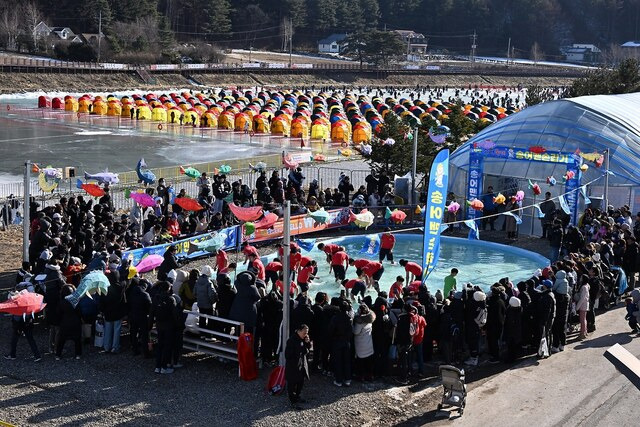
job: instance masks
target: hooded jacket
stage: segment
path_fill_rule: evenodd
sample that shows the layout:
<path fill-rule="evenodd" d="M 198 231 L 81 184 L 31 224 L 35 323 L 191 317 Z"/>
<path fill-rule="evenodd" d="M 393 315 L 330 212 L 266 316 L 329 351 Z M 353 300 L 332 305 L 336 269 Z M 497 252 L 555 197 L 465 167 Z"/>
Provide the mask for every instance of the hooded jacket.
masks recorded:
<path fill-rule="evenodd" d="M 44 296 L 44 301 L 47 305 L 45 307 L 45 314 L 47 322 L 51 325 L 59 326 L 59 315 L 58 308 L 60 301 L 60 293 L 66 282 L 62 274 L 59 266 L 50 264 L 46 264 L 45 271 L 46 276 L 44 280 L 45 285 Z"/>
<path fill-rule="evenodd" d="M 245 327 L 245 331 L 250 331 L 256 326 L 257 320 L 257 302 L 261 299 L 255 284 L 256 278 L 254 274 L 249 272 L 242 272 L 237 275 L 235 283 L 237 293 L 233 301 L 229 314 L 229 318 L 236 321 L 243 322 Z"/>
<path fill-rule="evenodd" d="M 552 287 L 553 292 L 560 295 L 568 295 L 568 290 L 569 284 L 566 278 L 566 272 L 560 269 L 556 274 L 556 279 Z"/>
<path fill-rule="evenodd" d="M 374 354 L 373 340 L 372 337 L 373 323 L 376 317 L 373 311 L 369 310 L 366 314 L 358 314 L 354 319 L 353 328 L 355 352 L 357 358 L 365 358 Z"/>
<path fill-rule="evenodd" d="M 199 309 L 212 309 L 214 304 L 218 301 L 218 296 L 216 291 L 214 287 L 214 283 L 207 275 L 201 274 L 197 281 L 195 285 L 194 292 L 197 304 Z"/>

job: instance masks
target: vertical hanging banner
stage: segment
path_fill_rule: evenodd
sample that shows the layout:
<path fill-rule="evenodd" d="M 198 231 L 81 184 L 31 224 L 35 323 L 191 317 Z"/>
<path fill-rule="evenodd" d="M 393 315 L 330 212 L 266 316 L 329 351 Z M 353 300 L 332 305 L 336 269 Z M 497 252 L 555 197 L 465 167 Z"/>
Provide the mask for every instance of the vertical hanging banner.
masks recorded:
<path fill-rule="evenodd" d="M 439 151 L 432 165 L 429 177 L 429 182 L 427 202 L 425 217 L 423 252 L 422 266 L 423 268 L 423 281 L 425 281 L 437 264 L 439 256 L 440 244 L 440 228 L 444 213 L 448 183 L 449 161 L 449 149 L 444 149 Z"/>
<path fill-rule="evenodd" d="M 470 151 L 469 169 L 467 187 L 467 200 L 479 199 L 483 188 L 483 169 L 484 159 L 481 153 L 474 150 Z M 472 219 L 477 217 L 478 212 L 471 207 L 467 207 L 467 218 Z"/>

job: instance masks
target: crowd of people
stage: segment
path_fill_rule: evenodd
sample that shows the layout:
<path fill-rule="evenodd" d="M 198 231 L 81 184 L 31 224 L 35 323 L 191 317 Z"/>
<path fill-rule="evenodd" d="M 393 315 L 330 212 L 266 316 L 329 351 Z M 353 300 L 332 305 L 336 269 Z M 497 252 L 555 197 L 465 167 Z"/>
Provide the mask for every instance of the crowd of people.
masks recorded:
<path fill-rule="evenodd" d="M 393 376 L 402 384 L 424 374 L 424 365 L 431 362 L 478 364 L 482 353 L 487 352 L 490 363 L 510 362 L 530 353 L 542 358 L 563 350 L 575 325 L 582 340 L 596 329 L 595 309 L 607 307 L 624 290 L 633 290 L 638 270 L 640 214 L 633 220 L 628 206 L 617 209 L 587 209 L 575 227 L 556 217 L 544 229 L 554 253 L 550 266 L 535 273 L 529 280 L 513 284 L 507 277 L 499 279 L 487 292 L 471 283 L 457 285 L 457 268 L 432 292 L 424 283 L 420 260 L 397 260 L 407 273 L 392 280 L 384 276 L 384 263 L 394 263 L 395 238 L 389 229 L 383 233 L 378 261 L 358 259 L 339 245 L 319 243 L 318 249 L 326 253 L 326 265 L 303 255 L 295 243 L 291 242 L 291 338 L 286 344 L 287 374 L 291 404 L 298 409 L 304 378 L 312 372 L 332 377 L 336 387 L 348 387 L 354 379 L 365 381 Z M 161 199 L 158 208 L 144 212 L 135 206 L 129 215 L 115 216 L 108 193 L 95 204 L 80 196 L 61 199 L 56 205 L 32 210 L 30 260 L 19 270 L 15 287 L 43 293 L 46 305 L 43 316 L 49 331 L 48 350 L 58 359 L 63 358 L 65 342 L 73 341 L 75 358 L 82 356 L 83 340 L 95 334 L 96 322 L 103 326 L 102 352 L 110 354 L 122 351 L 120 338 L 123 319 L 128 321 L 131 353 L 155 359 L 155 372 L 168 375 L 180 366 L 187 310 L 198 308 L 199 312 L 244 323 L 244 330 L 253 334 L 256 354 L 267 367 L 276 364 L 283 309 L 282 245 L 279 257 L 264 266 L 257 248 L 245 243 L 242 249 L 248 270 L 231 277 L 237 267 L 223 250 L 217 251 L 213 264 L 184 272 L 173 245 L 167 250 L 155 278 L 132 273 L 129 260 L 123 257 L 124 250 L 225 226 L 227 193 L 242 206 L 252 202 L 252 191 L 240 182 L 229 184 L 223 175 L 215 176 L 211 183 L 205 175 L 199 180 L 200 198 L 215 212 L 208 223 L 198 214 L 190 215 L 168 202 L 169 193 L 162 179 L 152 193 Z M 259 203 L 274 203 L 263 196 L 267 189 L 269 196 L 320 199 L 322 192 L 311 186 L 305 195 L 300 171 L 293 171 L 286 182 L 275 173 L 269 180 L 262 174 L 256 184 Z M 340 206 L 361 198 L 371 207 L 371 196 L 390 189 L 388 176 L 371 174 L 356 192 L 344 177 L 336 199 L 332 193 L 330 200 Z M 75 307 L 66 297 L 73 293 L 87 271 L 103 271 L 109 282 L 108 293 L 96 298 L 82 297 Z M 42 357 L 33 339 L 34 321 L 28 317 L 12 316 L 13 336 L 7 359 L 15 359 L 18 340 L 23 334 L 31 345 L 36 362 Z M 335 277 L 336 295 L 309 292 L 319 269 L 329 269 Z M 627 300 L 630 326 L 636 331 L 640 291 Z M 231 333 L 229 326 L 201 316 L 199 328 Z M 157 340 L 151 351 L 149 332 L 155 327 Z M 212 339 L 210 334 L 202 334 L 203 339 Z M 163 223 L 163 217 L 176 224 Z"/>

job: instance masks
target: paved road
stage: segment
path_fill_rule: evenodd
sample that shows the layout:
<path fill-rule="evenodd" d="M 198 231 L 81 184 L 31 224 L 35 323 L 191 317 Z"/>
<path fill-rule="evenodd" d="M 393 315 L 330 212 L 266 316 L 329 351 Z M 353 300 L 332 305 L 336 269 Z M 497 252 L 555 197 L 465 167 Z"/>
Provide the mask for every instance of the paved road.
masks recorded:
<path fill-rule="evenodd" d="M 640 392 L 602 356 L 605 350 L 618 342 L 636 356 L 640 356 L 640 339 L 628 333 L 627 326 L 623 319 L 624 310 L 621 306 L 598 317 L 598 329 L 591 339 L 581 342 L 574 342 L 567 346 L 564 352 L 542 361 L 528 359 L 499 375 L 495 376 L 469 392 L 464 416 L 455 420 L 453 426 L 486 426 L 499 424 L 503 427 L 527 425 L 533 422 L 541 426 L 636 426 L 640 424 L 636 408 L 640 397 Z M 452 421 L 436 421 L 435 425 L 448 424 Z"/>

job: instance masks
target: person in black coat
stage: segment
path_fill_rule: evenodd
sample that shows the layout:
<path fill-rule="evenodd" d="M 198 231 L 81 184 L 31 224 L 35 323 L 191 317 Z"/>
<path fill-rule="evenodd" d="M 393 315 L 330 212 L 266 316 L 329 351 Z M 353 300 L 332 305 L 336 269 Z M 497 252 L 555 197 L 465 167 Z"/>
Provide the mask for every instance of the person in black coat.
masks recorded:
<path fill-rule="evenodd" d="M 502 335 L 505 317 L 506 308 L 503 296 L 503 286 L 495 286 L 490 290 L 492 291 L 487 303 L 487 317 L 486 328 L 489 351 L 491 356 L 490 363 L 499 363 L 499 341 Z"/>
<path fill-rule="evenodd" d="M 314 313 L 311 307 L 310 301 L 305 295 L 301 294 L 296 298 L 296 304 L 291 313 L 291 322 L 292 326 L 291 330 L 292 332 L 298 329 L 302 324 L 309 325 L 313 324 L 314 318 Z"/>
<path fill-rule="evenodd" d="M 522 341 L 522 311 L 521 302 L 519 298 L 512 296 L 509 300 L 509 305 L 506 310 L 506 314 L 504 328 L 504 340 L 507 346 L 508 351 L 507 356 L 507 362 L 514 362 L 519 355 Z"/>
<path fill-rule="evenodd" d="M 153 299 L 150 320 L 151 325 L 155 320 L 158 340 L 156 351 L 156 362 L 155 373 L 168 374 L 173 373 L 173 369 L 168 366 L 172 357 L 175 332 L 178 325 L 178 320 L 176 315 L 178 305 L 176 300 L 172 295 L 172 287 L 170 283 L 166 281 L 156 283 L 157 292 Z"/>
<path fill-rule="evenodd" d="M 551 290 L 553 284 L 550 280 L 546 279 L 535 289 L 539 294 L 536 304 L 535 318 L 537 327 L 537 335 L 540 339 L 540 343 L 546 339 L 546 343 L 547 351 L 543 351 L 543 345 L 539 346 L 538 355 L 541 358 L 545 358 L 549 356 L 548 348 L 551 346 L 551 332 L 552 326 L 555 316 L 555 309 L 556 305 L 554 296 Z"/>
<path fill-rule="evenodd" d="M 73 307 L 71 303 L 64 298 L 73 293 L 76 289 L 71 285 L 64 285 L 60 293 L 60 300 L 57 307 L 59 318 L 59 331 L 55 347 L 56 360 L 60 360 L 65 342 L 68 340 L 74 341 L 75 347 L 75 358 L 79 360 L 82 353 L 81 331 L 82 325 L 81 316 L 79 310 Z"/>
<path fill-rule="evenodd" d="M 127 312 L 125 302 L 125 288 L 121 282 L 119 272 L 113 259 L 114 263 L 110 262 L 110 270 L 107 274 L 110 284 L 106 295 L 100 298 L 100 308 L 104 316 L 105 325 L 104 326 L 104 352 L 118 353 L 120 349 L 120 340 L 122 320 Z"/>
<path fill-rule="evenodd" d="M 532 324 L 533 326 L 533 310 L 534 306 L 532 302 L 528 287 L 526 282 L 518 282 L 517 287 L 519 292 L 517 297 L 520 299 L 522 311 L 522 346 L 530 347 L 533 343 Z"/>
<path fill-rule="evenodd" d="M 54 353 L 59 332 L 60 318 L 59 308 L 60 300 L 60 294 L 63 287 L 67 284 L 56 259 L 52 259 L 45 267 L 45 272 L 46 276 L 44 280 L 44 303 L 48 304 L 44 308 L 45 319 L 49 327 L 49 351 Z"/>
<path fill-rule="evenodd" d="M 386 292 L 381 291 L 373 304 L 373 311 L 375 314 L 375 319 L 372 325 L 372 335 L 374 350 L 374 374 L 378 377 L 387 375 L 388 369 L 388 360 L 389 348 L 391 344 L 391 336 L 389 332 L 392 328 L 392 323 L 389 317 L 389 305 Z"/>
<path fill-rule="evenodd" d="M 129 318 L 131 346 L 134 355 L 139 355 L 141 348 L 145 358 L 151 357 L 148 344 L 149 342 L 149 315 L 151 310 L 152 300 L 147 290 L 150 285 L 147 281 L 136 276 L 132 280 L 129 290 L 129 294 L 128 298 L 129 304 Z"/>
<path fill-rule="evenodd" d="M 478 363 L 479 351 L 479 343 L 481 331 L 483 316 L 486 312 L 487 308 L 486 303 L 486 294 L 479 289 L 469 288 L 466 292 L 467 297 L 465 307 L 465 336 L 470 355 L 469 359 L 464 363 L 475 367 Z"/>
<path fill-rule="evenodd" d="M 345 300 L 340 301 L 339 311 L 331 320 L 328 327 L 328 335 L 329 339 L 332 344 L 331 358 L 334 370 L 334 384 L 340 388 L 343 384 L 350 387 L 351 381 L 351 345 L 353 334 L 351 319 L 348 314 L 351 308 L 349 302 Z"/>
<path fill-rule="evenodd" d="M 321 324 L 322 320 L 323 307 L 327 304 L 328 300 L 327 294 L 323 292 L 318 292 L 315 297 L 315 302 L 311 308 L 313 312 L 313 320 L 310 326 L 310 338 L 313 343 L 314 349 L 313 355 L 312 368 L 321 371 L 327 369 L 328 361 L 328 355 L 323 350 L 325 346 L 323 341 L 324 335 L 320 332 L 324 329 Z"/>
<path fill-rule="evenodd" d="M 333 371 L 332 363 L 329 362 L 329 356 L 332 350 L 332 344 L 329 332 L 329 326 L 334 316 L 338 314 L 340 310 L 339 306 L 340 302 L 339 298 L 335 297 L 331 299 L 330 304 L 325 304 L 322 311 L 321 320 L 319 326 L 322 328 L 317 332 L 322 336 L 321 341 L 323 345 L 322 350 L 327 356 L 324 375 Z"/>
<path fill-rule="evenodd" d="M 228 318 L 232 305 L 238 291 L 232 286 L 230 277 L 226 275 L 218 275 L 219 278 L 217 282 L 217 290 L 218 300 L 216 304 L 217 313 L 218 317 L 224 318 Z M 229 333 L 231 327 L 229 324 L 220 322 L 217 328 L 220 332 Z"/>
<path fill-rule="evenodd" d="M 249 332 L 255 335 L 255 329 L 257 322 L 257 302 L 261 299 L 255 284 L 256 278 L 255 274 L 246 271 L 238 274 L 235 283 L 237 293 L 234 299 L 229 312 L 229 319 L 244 323 L 245 332 Z"/>
<path fill-rule="evenodd" d="M 280 329 L 283 313 L 283 302 L 282 297 L 275 285 L 271 291 L 259 301 L 259 313 L 260 343 L 261 344 L 260 353 L 264 363 L 270 364 L 277 359 L 276 353 L 279 340 Z"/>
<path fill-rule="evenodd" d="M 158 268 L 157 278 L 159 281 L 163 281 L 167 279 L 167 274 L 172 270 L 178 269 L 180 266 L 176 258 L 177 248 L 173 245 L 167 249 L 164 255 L 164 259 Z"/>
<path fill-rule="evenodd" d="M 298 405 L 305 402 L 300 396 L 303 386 L 305 378 L 309 378 L 307 355 L 310 349 L 310 340 L 308 335 L 309 329 L 308 325 L 302 324 L 296 330 L 287 341 L 285 349 L 285 377 L 287 384 L 288 395 L 291 405 L 297 410 L 303 409 Z"/>

